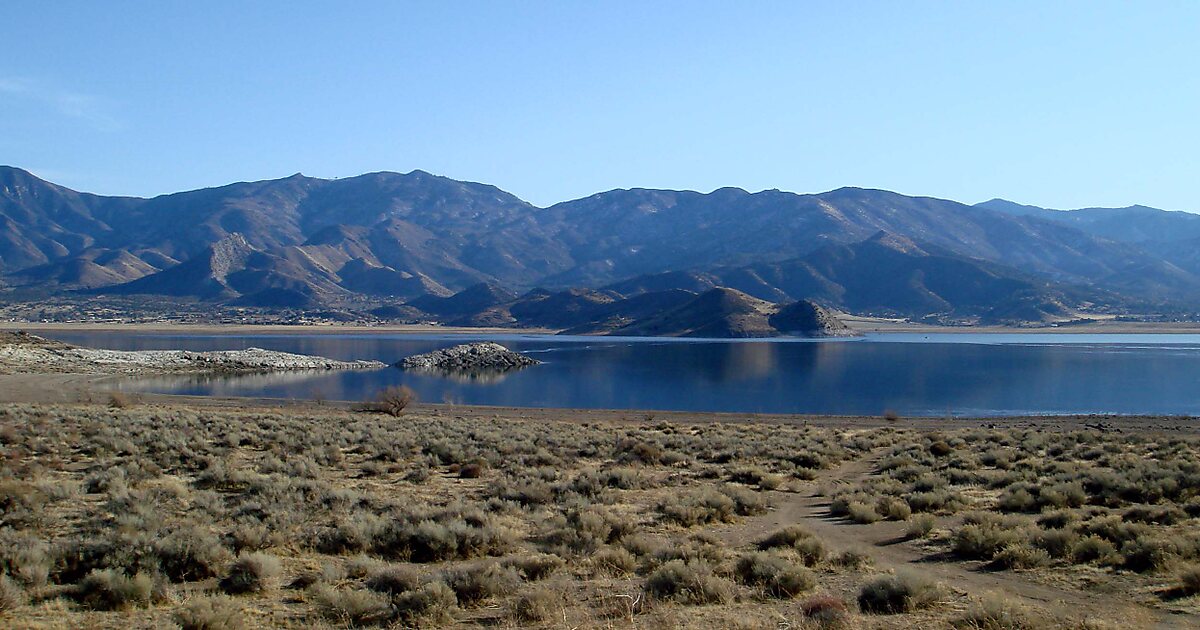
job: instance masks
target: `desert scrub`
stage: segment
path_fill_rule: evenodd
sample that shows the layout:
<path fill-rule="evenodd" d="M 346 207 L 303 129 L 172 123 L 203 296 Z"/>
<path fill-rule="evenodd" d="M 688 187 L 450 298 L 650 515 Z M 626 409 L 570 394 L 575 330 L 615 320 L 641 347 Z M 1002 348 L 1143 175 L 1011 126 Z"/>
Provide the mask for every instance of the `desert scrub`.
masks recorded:
<path fill-rule="evenodd" d="M 998 594 L 990 594 L 974 602 L 966 612 L 952 621 L 953 627 L 969 630 L 1033 630 L 1050 626 L 1047 620 L 1037 618 L 1031 614 L 1027 608 Z"/>
<path fill-rule="evenodd" d="M 275 556 L 259 553 L 251 553 L 240 556 L 234 563 L 230 570 L 219 582 L 220 589 L 228 594 L 257 593 L 267 589 L 280 572 L 280 562 Z"/>
<path fill-rule="evenodd" d="M 943 597 L 942 587 L 936 583 L 919 575 L 908 573 L 899 573 L 895 575 L 880 576 L 864 584 L 860 590 L 857 601 L 861 610 L 866 613 L 885 614 L 897 614 L 911 612 L 938 604 Z"/>
<path fill-rule="evenodd" d="M 737 514 L 737 503 L 725 493 L 712 488 L 706 488 L 677 498 L 665 501 L 658 506 L 664 521 L 688 527 L 724 522 L 732 522 Z"/>
<path fill-rule="evenodd" d="M 25 603 L 26 597 L 24 591 L 17 582 L 13 580 L 6 574 L 0 574 L 0 613 L 2 613 L 16 609 Z"/>
<path fill-rule="evenodd" d="M 936 519 L 932 515 L 926 514 L 921 514 L 911 519 L 905 532 L 905 538 L 912 540 L 925 538 L 929 536 L 936 524 Z"/>
<path fill-rule="evenodd" d="M 733 586 L 728 581 L 713 574 L 711 567 L 702 562 L 685 563 L 681 560 L 673 560 L 653 571 L 646 579 L 645 591 L 654 598 L 685 604 L 720 604 L 732 601 L 734 594 Z"/>
<path fill-rule="evenodd" d="M 527 589 L 518 595 L 511 604 L 510 615 L 516 621 L 522 623 L 533 623 L 545 621 L 556 616 L 565 607 L 565 601 L 561 592 L 553 588 L 545 586 L 536 586 Z"/>
<path fill-rule="evenodd" d="M 337 589 L 321 583 L 310 588 L 308 596 L 322 616 L 330 621 L 352 627 L 362 627 L 383 624 L 393 616 L 392 604 L 386 596 L 364 589 Z"/>
<path fill-rule="evenodd" d="M 153 587 L 153 582 L 149 574 L 139 573 L 131 577 L 115 570 L 94 570 L 76 586 L 73 593 L 74 597 L 82 606 L 95 610 L 119 610 L 136 607 L 144 607 L 150 604 Z"/>
<path fill-rule="evenodd" d="M 521 578 L 526 581 L 538 581 L 543 580 L 562 568 L 565 564 L 562 558 L 553 554 L 538 554 L 534 553 L 505 559 L 503 565 L 516 571 Z"/>
<path fill-rule="evenodd" d="M 174 620 L 182 630 L 240 630 L 246 627 L 241 607 L 231 599 L 224 597 L 197 597 L 186 602 L 174 613 Z"/>
<path fill-rule="evenodd" d="M 1195 565 L 1191 565 L 1183 568 L 1179 573 L 1179 588 L 1182 593 L 1189 596 L 1200 594 L 1200 566 Z"/>
<path fill-rule="evenodd" d="M 459 604 L 463 606 L 474 606 L 487 599 L 512 592 L 520 582 L 520 578 L 514 570 L 494 562 L 483 565 L 461 567 L 443 573 L 441 579 L 454 593 Z"/>
<path fill-rule="evenodd" d="M 815 587 L 816 580 L 812 572 L 803 567 L 795 565 L 785 558 L 773 552 L 752 552 L 742 556 L 737 560 L 734 570 L 734 574 L 739 582 L 748 586 L 759 588 L 766 597 L 777 598 L 792 598 Z"/>

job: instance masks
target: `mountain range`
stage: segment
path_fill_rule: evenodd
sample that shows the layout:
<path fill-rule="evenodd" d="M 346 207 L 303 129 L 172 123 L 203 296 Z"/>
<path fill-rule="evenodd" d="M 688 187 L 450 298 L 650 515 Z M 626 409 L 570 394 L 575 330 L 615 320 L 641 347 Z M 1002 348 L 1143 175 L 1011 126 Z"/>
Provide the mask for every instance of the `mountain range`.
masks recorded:
<path fill-rule="evenodd" d="M 382 172 L 337 180 L 294 176 L 146 198 L 100 196 L 69 190 L 14 167 L 0 167 L 0 270 L 11 300 L 36 295 L 156 295 L 265 308 L 364 308 L 392 317 L 471 323 L 535 324 L 556 328 L 628 326 L 722 288 L 779 305 L 808 301 L 847 312 L 957 321 L 1048 321 L 1094 312 L 1143 313 L 1193 310 L 1200 301 L 1200 216 L 1141 207 L 1058 211 L 995 200 L 976 205 L 856 187 L 812 194 L 722 188 L 710 193 L 648 189 L 612 190 L 540 209 L 492 185 L 453 180 L 417 170 L 406 174 Z"/>

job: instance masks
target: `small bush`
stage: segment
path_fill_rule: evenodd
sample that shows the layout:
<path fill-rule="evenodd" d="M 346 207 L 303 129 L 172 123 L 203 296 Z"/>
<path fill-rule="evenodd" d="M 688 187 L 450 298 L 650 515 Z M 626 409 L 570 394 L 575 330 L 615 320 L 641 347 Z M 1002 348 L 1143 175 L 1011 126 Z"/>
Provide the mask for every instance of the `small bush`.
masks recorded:
<path fill-rule="evenodd" d="M 1193 565 L 1182 569 L 1179 575 L 1180 589 L 1186 595 L 1193 595 L 1200 594 L 1200 566 Z"/>
<path fill-rule="evenodd" d="M 596 552 L 591 559 L 593 566 L 604 573 L 618 577 L 634 572 L 637 566 L 637 559 L 630 551 L 619 547 L 606 547 Z"/>
<path fill-rule="evenodd" d="M 512 604 L 511 615 L 516 621 L 524 623 L 541 622 L 551 618 L 563 608 L 563 599 L 560 593 L 549 588 L 543 587 L 538 587 L 526 591 L 517 597 Z"/>
<path fill-rule="evenodd" d="M 175 620 L 183 630 L 240 630 L 245 627 L 241 608 L 231 599 L 223 597 L 201 597 L 189 601 L 180 608 L 174 615 Z"/>
<path fill-rule="evenodd" d="M 862 502 L 852 501 L 847 506 L 847 515 L 849 519 L 856 523 L 863 524 L 869 524 L 879 521 L 881 518 L 872 506 Z"/>
<path fill-rule="evenodd" d="M 272 580 L 279 574 L 281 567 L 278 559 L 270 555 L 259 553 L 250 553 L 239 557 L 226 576 L 221 579 L 219 583 L 221 590 L 228 594 L 238 594 L 264 591 L 268 588 Z"/>
<path fill-rule="evenodd" d="M 953 550 L 956 555 L 969 559 L 991 560 L 1002 550 L 1010 545 L 1020 542 L 1024 537 L 1021 531 L 1006 528 L 1001 524 L 981 523 L 964 525 L 954 534 Z"/>
<path fill-rule="evenodd" d="M 830 559 L 831 564 L 838 567 L 851 570 L 861 570 L 867 568 L 871 563 L 871 557 L 867 554 L 863 552 L 854 550 L 847 550 L 833 556 Z"/>
<path fill-rule="evenodd" d="M 339 590 L 319 583 L 310 589 L 311 596 L 320 612 L 326 619 L 352 627 L 360 627 L 381 624 L 391 618 L 393 612 L 391 604 L 386 596 L 363 589 L 353 589 Z"/>
<path fill-rule="evenodd" d="M 850 616 L 847 604 L 843 599 L 829 594 L 810 597 L 801 604 L 801 609 L 806 619 L 815 624 L 820 628 L 839 628 L 848 626 Z"/>
<path fill-rule="evenodd" d="M 1071 531 L 1064 529 L 1040 530 L 1034 537 L 1032 544 L 1048 553 L 1050 557 L 1058 559 L 1071 557 L 1074 547 L 1078 540 L 1078 535 Z"/>
<path fill-rule="evenodd" d="M 0 613 L 12 610 L 19 607 L 25 603 L 25 594 L 22 588 L 6 574 L 0 574 Z"/>
<path fill-rule="evenodd" d="M 877 503 L 875 507 L 876 512 L 886 520 L 899 521 L 907 520 L 910 516 L 912 511 L 908 503 L 901 499 L 894 497 L 882 497 Z"/>
<path fill-rule="evenodd" d="M 483 566 L 465 567 L 445 572 L 442 576 L 443 582 L 452 589 L 460 605 L 469 606 L 475 605 L 486 599 L 514 591 L 520 579 L 514 570 L 495 563 L 491 563 Z"/>
<path fill-rule="evenodd" d="M 740 557 L 735 566 L 734 573 L 738 581 L 746 585 L 762 588 L 765 595 L 775 598 L 791 598 L 814 587 L 817 581 L 811 572 L 805 568 L 793 565 L 781 556 L 767 552 L 753 552 Z"/>
<path fill-rule="evenodd" d="M 727 603 L 733 599 L 733 589 L 727 581 L 713 575 L 710 568 L 703 563 L 686 563 L 681 560 L 673 560 L 661 566 L 647 577 L 645 588 L 646 592 L 656 598 L 686 604 L 706 604 Z"/>
<path fill-rule="evenodd" d="M 933 606 L 942 599 L 941 587 L 935 583 L 918 575 L 902 573 L 889 576 L 881 576 L 867 583 L 861 588 L 858 598 L 859 607 L 863 612 L 879 614 L 897 614 L 909 612 Z"/>
<path fill-rule="evenodd" d="M 793 548 L 802 561 L 807 566 L 814 566 L 819 563 L 826 557 L 827 551 L 823 542 L 816 538 L 808 538 L 797 542 Z"/>
<path fill-rule="evenodd" d="M 919 539 L 927 537 L 932 531 L 936 523 L 936 519 L 932 515 L 926 514 L 921 514 L 913 518 L 906 529 L 905 536 L 908 539 Z"/>
<path fill-rule="evenodd" d="M 559 556 L 552 554 L 533 554 L 504 560 L 504 566 L 512 568 L 526 581 L 538 581 L 544 579 L 564 566 L 564 561 Z"/>
<path fill-rule="evenodd" d="M 1085 563 L 1096 562 L 1102 564 L 1111 564 L 1119 561 L 1120 557 L 1115 546 L 1109 541 L 1095 535 L 1091 535 L 1080 539 L 1072 546 L 1071 557 L 1075 563 Z"/>
<path fill-rule="evenodd" d="M 365 586 L 372 591 L 393 596 L 418 588 L 420 584 L 420 577 L 416 571 L 404 566 L 393 565 L 374 571 L 366 581 Z"/>
<path fill-rule="evenodd" d="M 973 603 L 966 613 L 952 621 L 952 625 L 957 628 L 964 628 L 972 630 L 1034 630 L 1045 626 L 1030 616 L 1027 610 L 1017 602 L 1010 601 L 998 595 L 991 595 Z"/>
<path fill-rule="evenodd" d="M 131 577 L 118 571 L 110 569 L 108 570 L 93 570 L 76 586 L 75 597 L 85 608 L 106 611 L 148 606 L 153 592 L 153 582 L 150 576 L 141 572 Z"/>
<path fill-rule="evenodd" d="M 1045 566 L 1050 563 L 1050 555 L 1044 550 L 1023 543 L 1008 545 L 994 556 L 993 563 L 996 567 L 1006 569 L 1027 569 Z"/>
<path fill-rule="evenodd" d="M 436 620 L 447 618 L 451 609 L 457 606 L 457 598 L 453 589 L 441 581 L 433 581 L 423 585 L 418 589 L 401 594 L 393 600 L 397 614 L 405 621 L 411 621 L 420 618 Z"/>
<path fill-rule="evenodd" d="M 810 531 L 799 525 L 790 525 L 775 531 L 757 543 L 758 549 L 763 550 L 784 547 L 794 547 L 798 542 L 813 538 L 813 534 Z"/>
<path fill-rule="evenodd" d="M 1140 537 L 1138 539 L 1125 543 L 1121 548 L 1120 552 L 1124 559 L 1123 566 L 1128 569 L 1139 573 L 1162 570 L 1167 567 L 1177 551 L 1176 547 L 1169 541 Z"/>

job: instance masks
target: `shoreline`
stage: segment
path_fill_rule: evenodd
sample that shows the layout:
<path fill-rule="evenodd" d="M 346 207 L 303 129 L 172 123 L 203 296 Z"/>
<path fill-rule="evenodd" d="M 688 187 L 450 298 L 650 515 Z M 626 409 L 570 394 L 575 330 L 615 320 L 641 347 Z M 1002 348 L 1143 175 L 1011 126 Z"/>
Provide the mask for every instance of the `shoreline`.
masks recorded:
<path fill-rule="evenodd" d="M 0 331 L 55 332 L 134 332 L 151 334 L 218 335 L 228 334 L 253 335 L 435 335 L 478 336 L 515 335 L 555 336 L 560 330 L 544 328 L 460 327 L 425 324 L 371 325 L 330 323 L 305 325 L 295 324 L 231 324 L 72 322 L 24 322 L 0 321 Z M 1200 334 L 1200 322 L 1122 322 L 1110 320 L 1097 320 L 1086 323 L 1036 326 L 1030 327 L 990 325 L 986 326 L 951 326 L 923 324 L 897 320 L 843 315 L 840 320 L 855 333 L 959 334 Z M 760 338 L 734 338 L 717 340 L 748 342 L 787 339 L 791 337 L 764 337 Z"/>

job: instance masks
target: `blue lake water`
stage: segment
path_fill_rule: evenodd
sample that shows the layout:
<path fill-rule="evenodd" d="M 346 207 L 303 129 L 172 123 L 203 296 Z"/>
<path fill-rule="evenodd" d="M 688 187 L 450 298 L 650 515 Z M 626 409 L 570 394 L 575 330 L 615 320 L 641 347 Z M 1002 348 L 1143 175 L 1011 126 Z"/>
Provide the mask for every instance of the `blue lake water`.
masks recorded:
<path fill-rule="evenodd" d="M 198 335 L 137 333 L 58 332 L 47 336 L 89 347 L 116 349 L 236 349 L 256 347 L 345 359 L 374 359 L 390 363 L 409 355 L 472 340 L 494 340 L 544 361 L 541 365 L 501 376 L 471 379 L 407 373 L 398 369 L 131 379 L 118 385 L 125 390 L 195 395 L 244 396 L 302 399 L 364 400 L 385 386 L 403 384 L 414 388 L 422 401 L 504 406 L 877 415 L 889 410 L 908 415 L 1024 415 L 1094 413 L 1200 415 L 1200 335 L 1108 334 L 876 334 L 854 339 L 814 340 L 698 340 L 512 335 L 340 334 Z"/>

